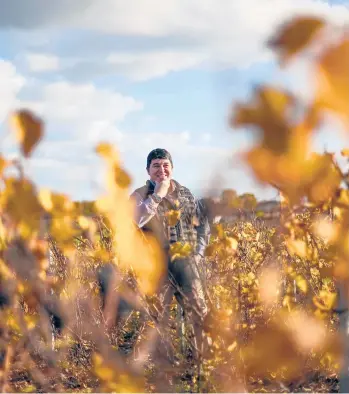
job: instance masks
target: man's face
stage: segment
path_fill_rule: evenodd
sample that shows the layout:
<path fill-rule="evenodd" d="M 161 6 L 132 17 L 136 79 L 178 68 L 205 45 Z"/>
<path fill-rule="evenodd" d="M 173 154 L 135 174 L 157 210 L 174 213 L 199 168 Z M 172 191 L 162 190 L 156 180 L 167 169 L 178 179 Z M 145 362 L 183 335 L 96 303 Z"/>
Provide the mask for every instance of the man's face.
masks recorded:
<path fill-rule="evenodd" d="M 147 170 L 151 180 L 155 182 L 160 182 L 167 179 L 171 179 L 172 175 L 172 166 L 170 160 L 166 159 L 153 159 L 151 162 L 150 166 Z"/>

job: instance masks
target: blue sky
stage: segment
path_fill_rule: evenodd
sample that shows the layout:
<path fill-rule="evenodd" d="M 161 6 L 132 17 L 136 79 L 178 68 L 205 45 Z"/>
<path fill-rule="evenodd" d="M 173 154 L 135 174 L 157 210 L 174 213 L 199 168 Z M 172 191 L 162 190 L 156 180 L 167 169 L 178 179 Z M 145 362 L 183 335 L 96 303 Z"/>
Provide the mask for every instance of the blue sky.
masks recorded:
<path fill-rule="evenodd" d="M 145 160 L 148 152 L 155 147 L 166 147 L 173 155 L 176 179 L 200 195 L 227 187 L 236 189 L 239 193 L 253 192 L 260 198 L 275 198 L 276 190 L 258 184 L 247 167 L 240 161 L 239 154 L 252 145 L 255 137 L 251 132 L 230 130 L 227 120 L 234 101 L 248 98 L 254 85 L 264 83 L 285 86 L 306 100 L 311 94 L 309 64 L 302 58 L 285 71 L 280 71 L 273 55 L 265 46 L 265 42 L 280 24 L 294 15 L 309 14 L 326 16 L 329 22 L 341 25 L 349 21 L 349 1 L 293 0 L 134 0 L 83 0 L 52 2 L 40 0 L 32 0 L 25 5 L 19 0 L 4 0 L 0 23 L 0 105 L 2 151 L 12 156 L 17 154 L 16 146 L 8 131 L 7 117 L 11 110 L 21 107 L 31 108 L 46 120 L 46 137 L 27 165 L 27 171 L 40 186 L 66 193 L 77 199 L 95 199 L 103 189 L 103 168 L 94 153 L 94 146 L 100 141 L 110 141 L 118 148 L 125 166 L 133 178 L 132 188 L 142 185 L 146 181 Z M 314 147 L 321 151 L 324 146 L 337 152 L 349 141 L 328 127 L 315 138 Z"/>

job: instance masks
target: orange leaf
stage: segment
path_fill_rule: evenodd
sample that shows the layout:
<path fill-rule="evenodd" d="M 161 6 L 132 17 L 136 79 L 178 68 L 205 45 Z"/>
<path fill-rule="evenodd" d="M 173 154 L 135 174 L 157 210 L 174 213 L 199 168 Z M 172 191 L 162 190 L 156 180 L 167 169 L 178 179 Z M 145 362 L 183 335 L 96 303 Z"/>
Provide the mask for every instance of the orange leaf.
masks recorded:
<path fill-rule="evenodd" d="M 96 153 L 100 155 L 102 157 L 108 162 L 110 163 L 114 163 L 118 162 L 118 155 L 117 153 L 111 144 L 102 142 L 98 144 L 95 149 Z"/>
<path fill-rule="evenodd" d="M 337 294 L 322 290 L 319 295 L 313 297 L 313 303 L 321 310 L 328 311 L 332 309 L 337 299 Z"/>
<path fill-rule="evenodd" d="M 6 160 L 1 156 L 0 157 L 0 176 L 2 175 L 8 164 Z"/>
<path fill-rule="evenodd" d="M 113 177 L 115 182 L 120 188 L 125 189 L 129 187 L 131 183 L 131 178 L 126 171 L 117 165 L 114 165 L 113 168 Z"/>
<path fill-rule="evenodd" d="M 341 155 L 345 157 L 348 157 L 349 159 L 349 149 L 347 148 L 342 150 L 341 151 Z"/>
<path fill-rule="evenodd" d="M 35 187 L 33 183 L 26 179 L 20 180 L 13 178 L 7 178 L 5 181 L 5 187 L 1 195 L 0 204 L 11 219 L 14 225 L 19 226 L 18 229 L 21 235 L 24 237 L 30 236 L 31 234 L 39 229 L 39 224 L 40 216 L 42 212 L 42 208 L 38 200 Z"/>
<path fill-rule="evenodd" d="M 14 128 L 16 132 L 16 138 L 21 145 L 20 147 L 22 153 L 25 157 L 29 157 L 32 151 L 42 138 L 43 132 L 43 122 L 38 118 L 34 114 L 27 110 L 21 110 L 14 113 L 11 119 Z"/>
<path fill-rule="evenodd" d="M 310 167 L 311 169 L 311 178 L 305 186 L 306 193 L 310 201 L 318 203 L 323 202 L 333 197 L 340 185 L 342 176 L 339 168 L 334 162 L 331 154 L 322 154 L 324 155 L 313 154 Z"/>
<path fill-rule="evenodd" d="M 232 237 L 227 237 L 222 240 L 222 244 L 224 245 L 225 251 L 231 254 L 235 254 L 238 248 L 238 240 Z"/>
<path fill-rule="evenodd" d="M 292 115 L 292 109 L 296 109 L 294 97 L 286 92 L 270 87 L 259 87 L 256 91 L 251 103 L 244 105 L 237 105 L 234 116 L 231 123 L 233 127 L 236 126 L 240 127 L 247 126 L 259 127 L 263 133 L 262 145 L 278 154 L 285 153 L 288 149 L 288 137 L 290 133 L 289 116 Z"/>
<path fill-rule="evenodd" d="M 346 39 L 337 45 L 329 48 L 319 60 L 318 65 L 317 76 L 316 103 L 317 106 L 322 109 L 327 109 L 340 115 L 345 122 L 349 122 L 349 112 L 348 108 L 349 98 L 349 39 Z"/>
<path fill-rule="evenodd" d="M 280 31 L 268 42 L 269 47 L 278 52 L 279 52 L 281 63 L 285 64 L 287 62 L 298 53 L 305 48 L 319 31 L 321 29 L 325 26 L 325 22 L 323 19 L 311 17 L 298 17 L 293 19 L 281 27 Z"/>

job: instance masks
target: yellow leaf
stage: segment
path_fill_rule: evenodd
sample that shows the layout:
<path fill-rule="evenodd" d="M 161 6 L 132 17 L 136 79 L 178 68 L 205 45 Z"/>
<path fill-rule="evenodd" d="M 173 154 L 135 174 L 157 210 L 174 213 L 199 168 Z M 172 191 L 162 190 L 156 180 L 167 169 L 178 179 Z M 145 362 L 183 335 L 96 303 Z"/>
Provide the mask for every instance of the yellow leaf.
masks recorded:
<path fill-rule="evenodd" d="M 284 64 L 306 47 L 319 31 L 321 29 L 325 26 L 325 22 L 323 19 L 311 17 L 297 17 L 283 25 L 276 35 L 268 43 L 271 48 L 279 52 L 280 62 Z"/>
<path fill-rule="evenodd" d="M 147 324 L 149 327 L 154 328 L 155 328 L 155 323 L 152 321 L 148 321 Z"/>
<path fill-rule="evenodd" d="M 235 238 L 231 237 L 227 237 L 222 240 L 222 243 L 227 251 L 231 253 L 235 253 L 237 250 L 238 246 L 238 242 Z"/>
<path fill-rule="evenodd" d="M 205 250 L 205 256 L 209 257 L 213 256 L 217 251 L 218 253 L 219 245 L 216 243 L 212 243 L 207 246 Z"/>
<path fill-rule="evenodd" d="M 61 247 L 68 246 L 72 246 L 73 241 L 73 237 L 78 236 L 78 230 L 73 228 L 72 221 L 72 216 L 69 214 L 64 214 L 61 216 L 54 216 L 52 220 L 50 229 L 50 233 L 55 240 Z"/>
<path fill-rule="evenodd" d="M 256 277 L 254 273 L 253 272 L 249 272 L 247 275 L 247 281 L 248 283 L 252 283 Z"/>
<path fill-rule="evenodd" d="M 307 293 L 308 288 L 308 284 L 306 280 L 303 276 L 299 275 L 296 278 L 296 284 L 299 289 L 304 293 Z"/>
<path fill-rule="evenodd" d="M 272 87 L 260 87 L 255 90 L 255 94 L 251 103 L 244 105 L 240 104 L 236 106 L 234 115 L 232 122 L 232 127 L 241 127 L 248 126 L 259 127 L 263 134 L 262 147 L 266 148 L 278 154 L 287 152 L 288 148 L 288 137 L 290 133 L 290 127 L 287 122 L 291 110 L 295 105 L 295 98 L 291 95 L 281 90 L 276 89 Z"/>
<path fill-rule="evenodd" d="M 260 181 L 268 183 L 280 190 L 288 199 L 291 205 L 300 202 L 301 197 L 306 196 L 313 202 L 321 202 L 333 196 L 339 185 L 341 174 L 330 154 L 320 155 L 310 155 L 311 141 L 311 135 L 314 129 L 318 126 L 321 119 L 321 112 L 315 104 L 309 106 L 300 120 L 295 124 L 294 119 L 298 119 L 299 105 L 295 97 L 283 91 L 268 86 L 258 88 L 255 93 L 250 103 L 236 106 L 232 126 L 249 126 L 259 129 L 261 136 L 259 144 L 243 154 L 245 160 Z"/>
<path fill-rule="evenodd" d="M 116 151 L 112 145 L 108 143 L 99 143 L 96 148 L 96 153 L 97 153 L 102 157 L 110 164 L 115 164 L 119 162 L 119 157 Z"/>
<path fill-rule="evenodd" d="M 340 205 L 344 205 L 346 207 L 344 208 L 349 208 L 349 190 L 344 189 L 340 189 L 339 194 L 336 200 L 336 203 Z"/>
<path fill-rule="evenodd" d="M 108 143 L 99 143 L 96 147 L 96 152 L 102 156 L 102 157 L 109 158 L 113 156 L 115 152 L 114 151 L 113 147 Z"/>
<path fill-rule="evenodd" d="M 80 227 L 84 230 L 87 230 L 89 227 L 90 223 L 88 219 L 84 216 L 79 216 L 78 219 L 78 223 Z"/>
<path fill-rule="evenodd" d="M 37 197 L 34 185 L 29 181 L 25 179 L 6 178 L 5 183 L 5 187 L 0 197 L 0 204 L 8 214 L 13 223 L 24 238 L 29 238 L 33 232 L 38 231 L 40 218 L 41 217 L 42 209 Z"/>
<path fill-rule="evenodd" d="M 89 256 L 99 261 L 106 262 L 110 262 L 111 258 L 111 256 L 109 252 L 107 250 L 103 249 L 98 249 L 94 250 L 91 250 L 89 254 Z"/>
<path fill-rule="evenodd" d="M 98 367 L 102 365 L 103 363 L 103 359 L 101 355 L 97 353 L 93 353 L 92 358 L 93 364 Z"/>
<path fill-rule="evenodd" d="M 312 155 L 310 163 L 312 173 L 308 181 L 304 186 L 304 189 L 310 201 L 315 203 L 324 202 L 333 197 L 340 185 L 342 178 L 340 170 L 334 162 L 333 155 L 327 153 L 322 155 L 314 154 Z"/>
<path fill-rule="evenodd" d="M 102 380 L 107 382 L 113 379 L 114 377 L 114 372 L 112 368 L 100 366 L 99 367 L 95 367 L 94 371 L 97 376 Z"/>
<path fill-rule="evenodd" d="M 41 204 L 44 208 L 46 211 L 50 212 L 53 208 L 52 194 L 50 190 L 48 189 L 40 189 L 38 194 L 38 198 Z"/>
<path fill-rule="evenodd" d="M 134 222 L 134 214 L 135 208 L 134 201 L 130 199 L 126 187 L 129 181 L 129 177 L 121 168 L 109 146 L 102 145 L 97 148 L 105 156 L 107 156 L 108 165 L 107 180 L 107 194 L 97 201 L 95 206 L 105 218 L 107 216 L 112 234 L 112 241 L 115 246 L 115 256 L 118 260 L 121 269 L 132 270 L 137 279 L 141 292 L 150 295 L 158 289 L 159 283 L 165 271 L 165 258 L 164 253 L 157 240 L 152 234 L 145 234 L 138 229 Z"/>
<path fill-rule="evenodd" d="M 229 345 L 227 349 L 229 351 L 227 352 L 232 352 L 237 346 L 237 341 L 235 341 L 230 345 Z"/>
<path fill-rule="evenodd" d="M 0 260 L 0 277 L 3 277 L 1 278 L 6 280 L 10 279 L 14 279 L 15 278 L 15 274 L 14 273 L 1 258 Z"/>
<path fill-rule="evenodd" d="M 1 156 L 0 157 L 0 176 L 2 176 L 4 171 L 8 164 L 6 160 Z"/>
<path fill-rule="evenodd" d="M 172 210 L 168 212 L 167 211 L 166 215 L 169 226 L 175 226 L 179 220 L 180 216 L 181 216 L 181 212 L 178 210 Z"/>
<path fill-rule="evenodd" d="M 73 212 L 75 207 L 73 202 L 69 199 L 69 197 L 63 194 L 55 193 L 51 193 L 51 197 L 53 204 L 53 209 L 57 214 L 66 213 L 71 213 Z"/>
<path fill-rule="evenodd" d="M 25 314 L 24 319 L 27 325 L 28 330 L 33 330 L 31 329 L 35 328 L 38 322 L 38 318 L 36 316 L 30 315 L 26 315 Z"/>
<path fill-rule="evenodd" d="M 26 157 L 29 157 L 32 151 L 40 141 L 43 135 L 43 122 L 38 118 L 31 112 L 27 110 L 19 110 L 13 114 L 11 118 L 12 124 L 15 130 L 16 138 L 21 145 L 20 146 L 22 154 Z"/>
<path fill-rule="evenodd" d="M 307 245 L 305 242 L 301 240 L 297 240 L 289 239 L 287 242 L 287 247 L 289 251 L 292 255 L 297 255 L 302 258 L 306 258 L 307 256 Z"/>
<path fill-rule="evenodd" d="M 17 332 L 20 332 L 20 328 L 18 323 L 16 319 L 13 315 L 9 315 L 6 322 L 8 327 L 13 330 Z"/>
<path fill-rule="evenodd" d="M 292 309 L 292 300 L 290 296 L 288 295 L 286 295 L 283 299 L 282 305 L 285 307 L 287 307 L 289 311 Z"/>
<path fill-rule="evenodd" d="M 349 39 L 346 39 L 326 50 L 318 62 L 316 74 L 317 76 L 316 103 L 318 107 L 330 110 L 340 115 L 347 124 L 349 120 L 348 104 L 349 100 L 349 75 L 348 71 L 349 67 Z"/>
<path fill-rule="evenodd" d="M 113 170 L 113 174 L 112 172 L 114 182 L 121 188 L 123 188 L 125 189 L 129 187 L 131 183 L 131 178 L 126 171 L 117 165 L 114 165 Z"/>
<path fill-rule="evenodd" d="M 66 195 L 58 193 L 54 193 L 46 191 L 42 191 L 39 194 L 39 198 L 42 205 L 51 212 L 50 227 L 50 232 L 52 236 L 64 250 L 66 252 L 68 247 L 72 246 L 73 238 L 78 235 L 78 229 L 73 227 L 73 223 L 78 219 L 76 205 Z"/>
<path fill-rule="evenodd" d="M 327 311 L 331 310 L 334 306 L 337 300 L 337 294 L 325 290 L 321 290 L 319 294 L 319 295 L 313 297 L 313 302 L 317 307 L 318 308 L 323 311 Z"/>
<path fill-rule="evenodd" d="M 136 377 L 120 373 L 117 377 L 117 382 L 110 382 L 108 385 L 111 391 L 111 392 L 118 393 L 134 393 L 145 392 L 145 388 L 144 386 L 143 379 Z"/>
<path fill-rule="evenodd" d="M 222 224 L 218 223 L 220 224 L 216 224 L 213 228 L 213 233 L 217 235 L 219 239 L 223 239 L 225 235 L 224 229 Z"/>
<path fill-rule="evenodd" d="M 190 256 L 192 252 L 192 246 L 188 243 L 186 243 L 182 244 L 181 242 L 177 242 L 172 244 L 171 243 L 169 253 L 171 258 L 171 262 L 177 259 L 182 259 L 186 258 Z"/>
<path fill-rule="evenodd" d="M 29 393 L 36 392 L 37 390 L 37 388 L 33 385 L 29 384 L 25 386 L 26 387 L 21 388 L 21 392 L 25 393 Z"/>
<path fill-rule="evenodd" d="M 98 354 L 94 353 L 93 356 L 93 370 L 95 374 L 98 378 L 102 380 L 105 385 L 102 391 L 111 392 L 128 392 L 132 393 L 137 392 L 144 392 L 143 383 L 142 379 L 135 376 L 130 376 L 116 369 L 114 365 L 113 366 L 109 364 Z"/>

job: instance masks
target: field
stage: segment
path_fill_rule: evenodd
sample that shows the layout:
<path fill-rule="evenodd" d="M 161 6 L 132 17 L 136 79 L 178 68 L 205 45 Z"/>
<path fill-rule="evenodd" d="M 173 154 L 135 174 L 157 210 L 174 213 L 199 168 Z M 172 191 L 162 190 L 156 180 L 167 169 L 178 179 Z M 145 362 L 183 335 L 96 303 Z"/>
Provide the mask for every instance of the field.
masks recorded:
<path fill-rule="evenodd" d="M 263 219 L 261 211 L 239 209 L 240 215 L 251 218 L 246 221 L 239 219 L 234 223 L 212 224 L 213 234 L 202 269 L 211 311 L 211 321 L 207 322 L 206 330 L 213 340 L 213 347 L 204 354 L 200 366 L 200 379 L 198 379 L 198 367 L 191 356 L 190 345 L 190 328 L 180 316 L 177 303 L 173 302 L 169 327 L 160 327 L 166 339 L 170 337 L 177 362 L 174 366 L 161 361 L 161 366 L 148 357 L 152 349 L 143 344 L 151 340 L 154 323 L 154 297 L 147 297 L 146 307 L 126 310 L 116 325 L 108 327 L 102 312 L 102 295 L 97 280 L 98 269 L 105 264 L 98 256 L 110 250 L 110 231 L 100 219 L 94 218 L 101 233 L 98 245 L 93 245 L 85 234 L 76 237 L 74 261 L 68 262 L 51 238 L 51 272 L 55 278 L 55 293 L 71 310 L 68 327 L 52 341 L 48 331 L 45 338 L 34 335 L 39 318 L 37 304 L 32 306 L 30 300 L 21 300 L 29 338 L 17 333 L 18 337 L 12 350 L 12 361 L 8 371 L 8 391 L 74 391 L 81 392 L 103 390 L 130 390 L 195 392 L 240 391 L 245 388 L 250 392 L 303 392 L 307 391 L 330 392 L 338 390 L 338 349 L 333 344 L 334 338 L 323 340 L 320 326 L 330 333 L 338 332 L 338 318 L 326 303 L 326 297 L 335 291 L 333 280 L 326 275 L 328 267 L 322 265 L 320 255 L 310 263 L 308 259 L 290 255 L 282 237 L 280 214 L 271 215 L 273 220 Z M 147 358 L 137 375 L 139 384 L 129 375 L 136 372 L 130 368 L 123 382 L 115 371 L 116 362 L 137 365 L 141 357 Z M 108 345 L 116 354 L 112 364 L 99 365 L 96 356 L 102 344 L 103 336 L 103 346 Z M 292 218 L 300 227 L 310 222 L 311 214 L 309 210 Z M 128 272 L 123 277 L 124 284 L 130 289 L 135 289 L 134 277 Z M 318 350 L 312 336 L 319 334 Z M 288 320 L 289 327 L 284 323 L 291 317 L 295 319 L 295 326 Z M 319 251 L 326 249 L 317 239 Z M 13 322 L 12 335 L 16 335 L 16 327 Z M 75 296 L 70 298 L 67 291 L 75 292 Z M 310 316 L 317 316 L 321 326 Z M 232 238 L 238 241 L 235 249 Z M 49 351 L 54 343 L 54 352 Z"/>

